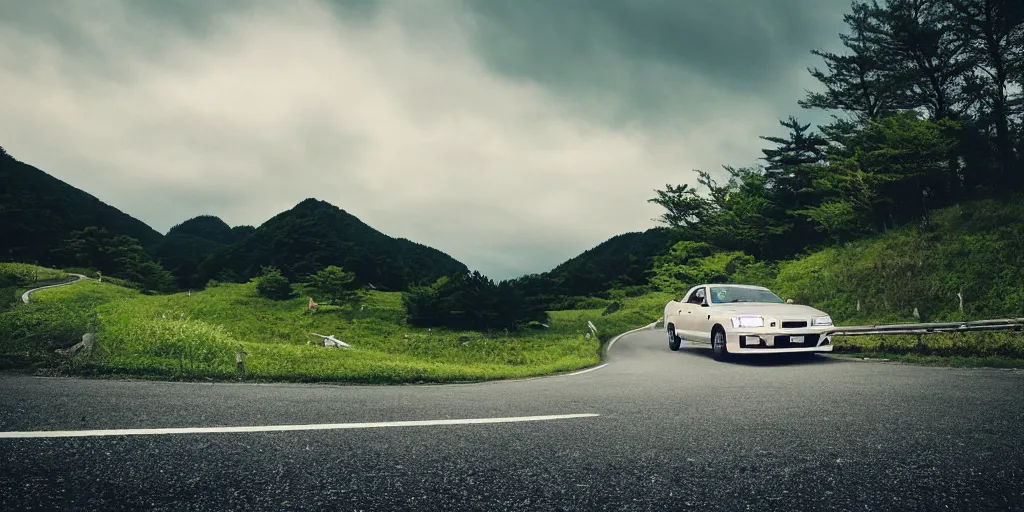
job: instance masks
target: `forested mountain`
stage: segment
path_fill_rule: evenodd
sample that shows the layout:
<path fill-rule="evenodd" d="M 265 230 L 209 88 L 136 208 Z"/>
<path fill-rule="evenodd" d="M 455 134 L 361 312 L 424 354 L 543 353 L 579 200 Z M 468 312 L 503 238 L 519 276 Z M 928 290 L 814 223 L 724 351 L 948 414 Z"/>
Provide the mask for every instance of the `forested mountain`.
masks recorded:
<path fill-rule="evenodd" d="M 166 236 L 89 194 L 15 159 L 0 147 L 0 258 L 10 261 L 35 262 L 46 265 L 89 268 L 130 281 L 147 290 L 158 291 L 202 287 L 210 279 L 243 280 L 256 276 L 264 265 L 277 265 L 288 278 L 300 279 L 327 266 L 338 265 L 355 274 L 357 284 L 372 284 L 383 289 L 404 290 L 410 283 L 433 282 L 439 277 L 464 273 L 467 267 L 441 251 L 401 238 L 392 238 L 375 230 L 352 215 L 324 201 L 310 199 L 256 227 L 246 225 L 231 227 L 216 216 L 200 215 L 172 227 Z"/>
<path fill-rule="evenodd" d="M 262 266 L 276 266 L 288 279 L 300 279 L 329 265 L 337 265 L 355 274 L 357 284 L 371 284 L 381 289 L 400 290 L 414 283 L 430 283 L 441 277 L 466 272 L 468 267 L 440 251 L 402 238 L 393 238 L 377 231 L 344 210 L 320 200 L 306 199 L 293 208 L 270 219 L 240 241 L 217 251 L 199 266 L 197 273 L 200 283 L 209 279 L 242 280 L 257 276 Z"/>
<path fill-rule="evenodd" d="M 188 220 L 171 228 L 163 239 L 152 248 L 152 252 L 162 265 L 174 275 L 180 288 L 194 288 L 203 286 L 206 281 L 200 281 L 197 272 L 200 264 L 217 251 L 240 241 L 256 230 L 251 226 L 231 227 L 218 217 L 209 215 L 201 215 Z"/>
<path fill-rule="evenodd" d="M 665 253 L 680 236 L 679 232 L 659 226 L 643 232 L 632 232 L 614 236 L 598 245 L 560 264 L 548 272 L 514 280 L 522 287 L 529 290 L 528 295 L 537 296 L 541 295 L 553 297 L 582 296 L 599 294 L 613 288 L 640 286 L 647 284 L 654 257 Z"/>
<path fill-rule="evenodd" d="M 166 236 L 172 236 L 193 237 L 220 244 L 225 245 L 237 242 L 256 229 L 251 226 L 240 226 L 233 228 L 218 217 L 210 215 L 200 215 L 170 228 Z"/>
<path fill-rule="evenodd" d="M 75 265 L 64 255 L 53 252 L 75 231 L 91 226 L 102 226 L 109 234 L 129 236 L 146 245 L 152 245 L 161 239 L 162 235 L 144 223 L 84 192 L 30 165 L 19 161 L 0 147 L 0 258 L 7 261 L 38 262 L 44 265 Z"/>

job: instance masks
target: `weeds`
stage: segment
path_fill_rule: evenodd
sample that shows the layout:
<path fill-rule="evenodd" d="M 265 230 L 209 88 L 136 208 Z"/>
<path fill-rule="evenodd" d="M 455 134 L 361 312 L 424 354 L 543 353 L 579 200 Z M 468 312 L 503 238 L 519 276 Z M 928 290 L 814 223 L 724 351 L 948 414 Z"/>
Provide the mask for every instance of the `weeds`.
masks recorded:
<path fill-rule="evenodd" d="M 405 316 L 399 292 L 369 292 L 361 310 L 352 313 L 328 305 L 308 314 L 304 297 L 275 302 L 258 296 L 253 284 L 225 284 L 188 294 L 149 296 L 111 284 L 90 281 L 39 292 L 34 302 L 0 315 L 0 341 L 0 358 L 9 368 L 54 365 L 53 348 L 73 345 L 86 331 L 98 333 L 97 351 L 74 365 L 76 372 L 176 379 L 236 379 L 235 352 L 240 346 L 245 352 L 246 379 L 366 383 L 452 382 L 527 377 L 575 370 L 599 363 L 599 345 L 610 337 L 658 319 L 666 295 L 619 298 L 620 308 L 604 316 L 606 304 L 592 310 L 554 311 L 548 328 L 540 325 L 515 333 L 410 328 L 404 324 Z M 355 347 L 351 350 L 324 347 L 314 333 L 334 335 Z M 586 338 L 588 319 L 598 327 L 598 339 Z M 43 342 L 44 333 L 58 341 Z M 31 357 L 21 357 L 27 349 Z"/>

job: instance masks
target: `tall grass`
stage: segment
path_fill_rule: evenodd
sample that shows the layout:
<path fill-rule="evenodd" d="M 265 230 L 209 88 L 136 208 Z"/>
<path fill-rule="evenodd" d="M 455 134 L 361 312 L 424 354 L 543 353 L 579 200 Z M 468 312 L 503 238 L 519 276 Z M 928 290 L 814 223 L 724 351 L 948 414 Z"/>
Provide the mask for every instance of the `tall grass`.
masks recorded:
<path fill-rule="evenodd" d="M 662 297 L 653 296 L 621 299 L 614 313 L 604 314 L 608 308 L 553 312 L 548 328 L 538 325 L 517 333 L 460 331 L 410 328 L 404 324 L 405 314 L 399 293 L 371 292 L 362 311 L 350 313 L 327 305 L 310 314 L 303 298 L 275 302 L 258 296 L 252 284 L 222 284 L 202 291 L 150 297 L 111 284 L 90 281 L 39 292 L 38 300 L 0 317 L 0 331 L 9 333 L 0 344 L 0 357 L 6 357 L 9 366 L 26 363 L 11 353 L 29 346 L 37 350 L 37 365 L 48 361 L 42 355 L 55 344 L 39 344 L 40 327 L 55 332 L 62 321 L 70 322 L 62 338 L 68 343 L 87 329 L 98 333 L 98 349 L 76 367 L 83 371 L 102 374 L 122 374 L 168 378 L 237 378 L 236 354 L 244 351 L 246 379 L 372 383 L 447 382 L 527 377 L 575 370 L 599 363 L 599 344 L 611 336 L 651 322 L 660 317 Z M 335 336 L 355 347 L 351 350 L 326 347 L 313 333 Z M 587 320 L 598 326 L 599 338 L 587 338 Z"/>
<path fill-rule="evenodd" d="M 68 276 L 64 271 L 45 267 L 21 263 L 9 263 L 0 263 L 0 286 L 6 285 L 17 286 L 25 286 L 40 282 L 65 280 Z"/>

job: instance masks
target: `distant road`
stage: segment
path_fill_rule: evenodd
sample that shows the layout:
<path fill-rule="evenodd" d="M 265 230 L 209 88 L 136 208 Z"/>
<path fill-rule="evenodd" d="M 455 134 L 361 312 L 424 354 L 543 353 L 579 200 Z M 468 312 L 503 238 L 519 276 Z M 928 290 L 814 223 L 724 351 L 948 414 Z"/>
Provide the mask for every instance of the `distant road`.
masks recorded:
<path fill-rule="evenodd" d="M 805 360 L 756 360 L 716 363 L 705 348 L 669 352 L 663 331 L 646 330 L 621 338 L 610 351 L 609 365 L 587 373 L 516 381 L 458 385 L 388 386 L 271 385 L 118 381 L 0 376 L 0 501 L 7 510 L 544 510 L 1021 510 L 1024 505 L 1024 371 L 931 368 L 813 356 Z M 151 428 L 201 429 L 174 433 L 152 433 Z"/>
<path fill-rule="evenodd" d="M 22 294 L 21 299 L 24 303 L 28 303 L 30 299 L 30 294 L 34 293 L 40 290 L 71 284 L 83 279 L 89 279 L 87 276 L 79 274 L 69 273 L 68 275 L 76 279 L 70 281 L 36 288 L 28 290 Z"/>

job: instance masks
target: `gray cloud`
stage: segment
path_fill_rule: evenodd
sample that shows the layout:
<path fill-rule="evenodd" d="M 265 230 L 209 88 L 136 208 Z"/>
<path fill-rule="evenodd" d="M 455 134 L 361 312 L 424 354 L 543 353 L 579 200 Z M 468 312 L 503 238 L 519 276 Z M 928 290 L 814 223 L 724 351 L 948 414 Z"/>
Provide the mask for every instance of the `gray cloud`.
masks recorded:
<path fill-rule="evenodd" d="M 5 18 L 0 24 L 1 143 L 15 155 L 162 230 L 197 214 L 216 214 L 232 224 L 258 224 L 306 197 L 316 197 L 338 205 L 383 232 L 437 247 L 496 279 L 542 271 L 620 232 L 647 229 L 660 211 L 645 201 L 665 183 L 692 182 L 690 169 L 754 163 L 763 145 L 756 136 L 778 132 L 777 118 L 798 111 L 795 102 L 811 84 L 804 67 L 813 63 L 809 48 L 834 44 L 846 5 L 807 0 L 791 2 L 695 2 L 543 2 L 249 2 L 120 2 L 112 0 L 49 2 L 0 1 Z"/>

